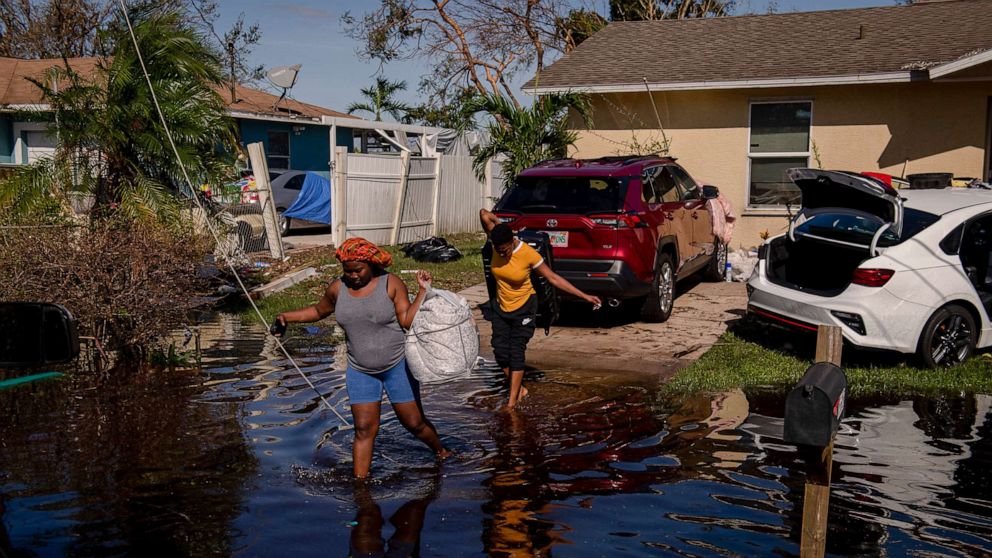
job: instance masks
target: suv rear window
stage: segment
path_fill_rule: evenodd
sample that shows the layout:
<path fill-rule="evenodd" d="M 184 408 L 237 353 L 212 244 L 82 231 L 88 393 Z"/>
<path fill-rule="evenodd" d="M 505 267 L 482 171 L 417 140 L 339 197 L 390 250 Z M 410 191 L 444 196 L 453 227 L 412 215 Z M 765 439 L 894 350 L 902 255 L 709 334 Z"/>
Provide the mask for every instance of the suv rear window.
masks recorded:
<path fill-rule="evenodd" d="M 796 234 L 806 233 L 826 238 L 869 246 L 875 234 L 882 225 L 882 221 L 873 215 L 862 215 L 850 212 L 833 212 L 814 215 L 795 229 Z M 887 247 L 896 245 L 910 238 L 939 220 L 939 215 L 904 207 L 902 235 L 898 236 L 891 230 L 885 231 L 879 239 L 878 247 Z"/>
<path fill-rule="evenodd" d="M 625 192 L 626 181 L 604 177 L 519 177 L 515 185 L 507 192 L 496 206 L 496 210 L 525 213 L 586 214 L 600 212 L 615 212 L 621 210 Z"/>

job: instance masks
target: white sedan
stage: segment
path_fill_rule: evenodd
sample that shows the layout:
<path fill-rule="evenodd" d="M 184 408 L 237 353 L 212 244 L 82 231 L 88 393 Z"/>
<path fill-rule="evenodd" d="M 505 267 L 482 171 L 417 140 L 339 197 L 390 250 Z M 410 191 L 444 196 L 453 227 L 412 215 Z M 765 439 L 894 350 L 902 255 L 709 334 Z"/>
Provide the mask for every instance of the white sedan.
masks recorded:
<path fill-rule="evenodd" d="M 802 191 L 802 207 L 784 235 L 770 239 L 759 249 L 759 263 L 748 282 L 749 315 L 796 328 L 814 330 L 818 324 L 840 325 L 846 340 L 857 346 L 918 354 L 926 365 L 933 367 L 953 366 L 966 360 L 976 349 L 992 345 L 992 194 L 992 190 L 954 188 L 922 190 L 896 190 L 879 180 L 859 174 L 811 169 L 790 169 L 789 176 Z"/>

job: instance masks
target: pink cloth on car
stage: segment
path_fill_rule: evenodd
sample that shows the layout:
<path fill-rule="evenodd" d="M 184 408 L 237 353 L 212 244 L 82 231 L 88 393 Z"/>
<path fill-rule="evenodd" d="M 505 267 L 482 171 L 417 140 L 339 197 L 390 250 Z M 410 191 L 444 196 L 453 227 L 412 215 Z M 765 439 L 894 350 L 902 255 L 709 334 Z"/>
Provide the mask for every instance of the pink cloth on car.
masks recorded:
<path fill-rule="evenodd" d="M 707 200 L 707 208 L 711 215 L 713 235 L 721 240 L 725 245 L 729 245 L 731 241 L 736 218 L 733 213 L 732 205 L 722 192 L 718 196 L 718 198 Z"/>

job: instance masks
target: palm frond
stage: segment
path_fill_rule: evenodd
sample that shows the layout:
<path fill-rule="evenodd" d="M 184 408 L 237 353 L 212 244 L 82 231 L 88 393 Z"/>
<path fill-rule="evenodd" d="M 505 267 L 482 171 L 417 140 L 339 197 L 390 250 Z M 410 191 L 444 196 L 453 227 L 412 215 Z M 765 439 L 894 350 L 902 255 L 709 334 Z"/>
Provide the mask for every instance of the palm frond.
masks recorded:
<path fill-rule="evenodd" d="M 511 185 L 518 173 L 542 160 L 567 156 L 568 149 L 577 140 L 578 134 L 569 128 L 567 118 L 570 111 L 575 111 L 585 123 L 589 121 L 589 103 L 583 95 L 572 93 L 544 95 L 535 100 L 531 107 L 518 107 L 508 98 L 494 93 L 469 99 L 465 109 L 471 114 L 486 113 L 492 118 L 485 128 L 490 137 L 490 144 L 474 153 L 473 167 L 480 180 L 484 178 L 486 164 L 493 158 L 499 158 L 502 164 L 505 186 Z"/>

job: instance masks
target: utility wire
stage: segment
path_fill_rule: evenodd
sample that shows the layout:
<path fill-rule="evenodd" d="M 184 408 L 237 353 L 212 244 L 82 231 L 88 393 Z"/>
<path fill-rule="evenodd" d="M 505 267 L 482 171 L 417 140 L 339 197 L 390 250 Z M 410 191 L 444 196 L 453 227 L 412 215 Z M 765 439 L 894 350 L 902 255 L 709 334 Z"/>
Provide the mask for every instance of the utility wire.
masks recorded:
<path fill-rule="evenodd" d="M 172 134 L 159 103 L 136 38 L 124 0 L 118 0 L 132 40 L 139 63 L 148 86 L 157 112 L 184 178 L 192 193 L 192 198 L 197 206 L 207 217 L 205 221 L 210 232 L 217 244 L 221 244 L 220 236 L 206 210 L 195 193 L 195 189 L 185 167 L 174 142 Z M 325 398 L 300 368 L 279 339 L 268 332 L 266 327 L 267 334 L 273 337 L 278 348 L 282 351 L 293 367 L 316 394 L 327 408 L 331 410 L 346 427 L 352 426 Z M 262 325 L 266 325 L 264 317 L 251 297 L 237 270 L 228 258 L 227 263 L 231 272 Z"/>

